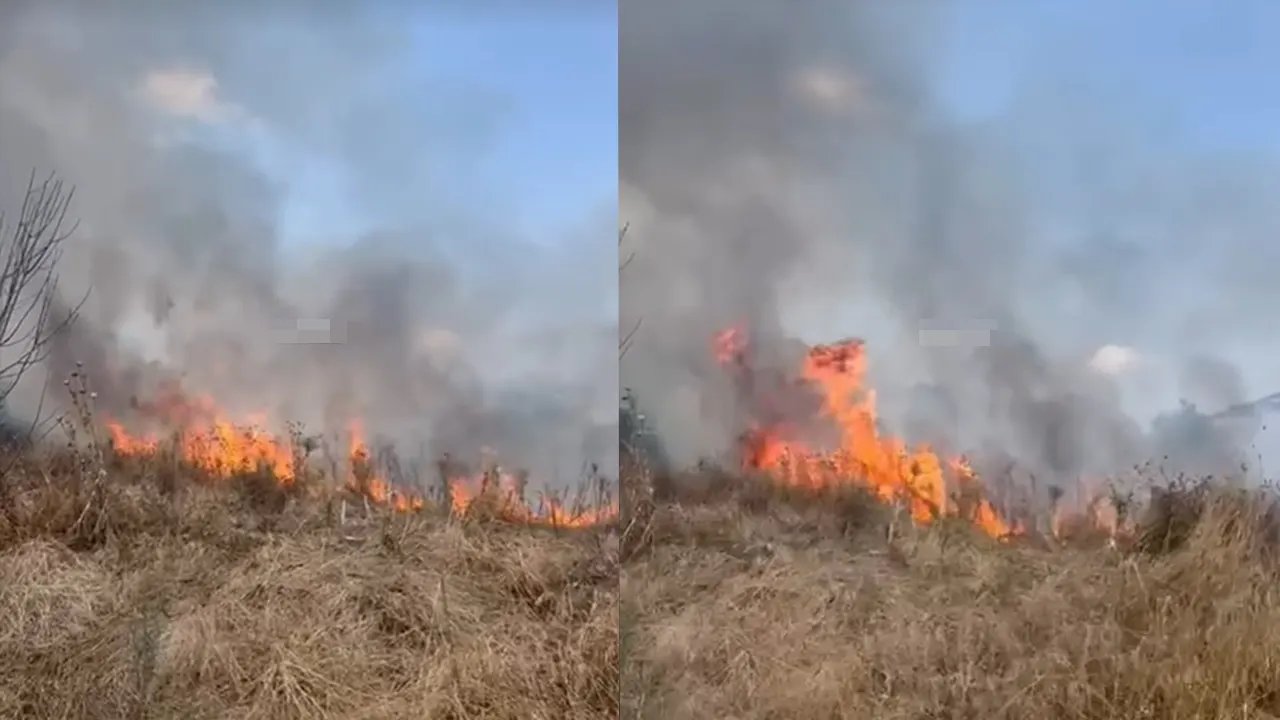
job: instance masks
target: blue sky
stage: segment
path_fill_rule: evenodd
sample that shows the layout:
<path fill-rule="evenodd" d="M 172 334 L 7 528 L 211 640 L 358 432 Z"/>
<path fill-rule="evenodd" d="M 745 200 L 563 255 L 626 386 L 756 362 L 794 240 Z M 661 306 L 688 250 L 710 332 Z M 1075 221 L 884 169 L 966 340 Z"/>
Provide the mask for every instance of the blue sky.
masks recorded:
<path fill-rule="evenodd" d="M 1168 180 L 1194 187 L 1193 164 L 1178 164 L 1178 158 L 1213 157 L 1242 166 L 1272 163 L 1280 156 L 1280 45 L 1274 41 L 1280 28 L 1280 2 L 1241 0 L 1225 3 L 1144 0 L 1136 2 L 1073 2 L 977 0 L 953 3 L 930 73 L 936 95 L 955 117 L 976 121 L 1007 119 L 1021 93 L 1032 91 L 1046 97 L 1073 95 L 1063 106 L 1069 113 L 1032 152 L 1059 152 L 1088 133 L 1080 127 L 1102 113 L 1105 127 L 1131 133 L 1121 136 L 1143 144 L 1139 152 L 1157 171 L 1137 180 L 1151 184 Z M 1242 370 L 1249 395 L 1257 396 L 1275 391 L 1275 342 L 1233 321 L 1225 311 L 1218 329 L 1225 338 L 1210 346 Z M 1143 286 L 1167 301 L 1165 313 L 1172 316 L 1242 297 L 1209 280 L 1194 290 L 1177 282 Z M 1226 225 L 1227 238 L 1265 265 L 1263 248 L 1276 242 L 1266 223 Z M 1203 279 L 1209 271 L 1178 248 L 1166 254 L 1164 272 Z M 1254 207 L 1249 192 L 1265 200 L 1266 187 L 1244 187 L 1224 197 L 1222 214 L 1246 214 Z M 1174 387 L 1157 386 L 1144 410 L 1172 409 Z M 1280 435 L 1274 428 L 1257 439 L 1269 457 L 1280 457 Z M 1088 221 L 1088 206 L 1076 206 L 1051 221 Z M 1035 167 L 1046 155 L 1031 155 L 1029 165 Z M 1169 238 L 1158 234 L 1147 242 L 1152 246 Z M 1131 152 L 1131 143 L 1111 148 Z M 1259 311 L 1240 307 L 1240 316 Z M 1097 103 L 1079 103 L 1081 97 L 1095 99 Z"/>
<path fill-rule="evenodd" d="M 515 113 L 506 123 L 485 170 L 495 189 L 518 199 L 525 215 L 539 229 L 577 221 L 592 202 L 616 201 L 617 167 L 617 41 L 616 12 L 596 10 L 580 14 L 564 12 L 522 13 L 511 17 L 485 16 L 442 22 L 422 22 L 418 35 L 424 63 L 429 63 L 435 73 L 465 78 L 509 98 Z"/>
<path fill-rule="evenodd" d="M 501 120 L 480 158 L 467 158 L 466 179 L 449 189 L 458 195 L 449 199 L 460 213 L 480 215 L 494 212 L 490 200 L 500 198 L 503 226 L 516 228 L 524 240 L 550 244 L 584 223 L 590 213 L 616 208 L 617 156 L 617 15 L 611 3 L 591 4 L 576 8 L 518 11 L 445 13 L 421 12 L 413 20 L 413 48 L 405 78 L 426 78 L 493 99 L 500 105 Z M 285 244 L 293 245 L 333 235 L 335 228 L 356 233 L 365 226 L 349 199 L 351 194 L 343 168 L 330 158 L 304 152 L 278 137 L 266 136 L 254 143 L 256 153 L 266 166 L 288 167 L 289 198 L 283 216 Z M 436 98 L 406 94 L 399 112 L 437 111 L 429 106 Z M 447 116 L 448 106 L 437 112 Z"/>
<path fill-rule="evenodd" d="M 1047 0 L 995 1 L 956 2 L 942 40 L 944 52 L 938 54 L 938 91 L 950 107 L 966 117 L 980 118 L 1001 112 L 1019 81 L 1019 74 L 1031 66 L 1043 71 L 1048 63 L 1059 82 L 1113 91 L 1150 113 L 1160 113 L 1183 132 L 1187 141 L 1228 149 L 1248 149 L 1259 146 L 1280 147 L 1280 95 L 1272 91 L 1280 61 L 1280 45 L 1268 41 L 1280 27 L 1280 4 L 1263 0 L 1239 0 L 1228 3 L 1147 0 L 1138 2 L 1051 2 Z"/>

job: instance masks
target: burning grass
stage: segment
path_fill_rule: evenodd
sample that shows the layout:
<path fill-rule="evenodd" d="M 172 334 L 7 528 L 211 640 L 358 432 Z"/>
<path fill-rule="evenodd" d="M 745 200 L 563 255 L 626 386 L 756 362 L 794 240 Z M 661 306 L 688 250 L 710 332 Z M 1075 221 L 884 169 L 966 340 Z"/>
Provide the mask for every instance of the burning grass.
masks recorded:
<path fill-rule="evenodd" d="M 622 716 L 640 718 L 1074 718 L 1085 720 L 1280 718 L 1280 492 L 1223 481 L 1168 479 L 1161 467 L 1139 467 L 1112 482 L 1082 477 L 1072 493 L 1009 481 L 988 485 L 961 456 L 949 457 L 891 435 L 878 422 L 874 390 L 867 386 L 865 348 L 857 339 L 809 347 L 797 367 L 760 365 L 744 330 L 730 327 L 712 340 L 713 356 L 729 375 L 744 428 L 727 471 L 709 467 L 671 477 L 651 477 L 639 457 L 622 475 L 630 510 L 622 541 Z"/>
<path fill-rule="evenodd" d="M 772 477 L 703 471 L 667 481 L 669 499 L 654 498 L 651 479 L 635 468 L 623 475 L 633 517 L 623 536 L 622 716 L 640 718 L 951 718 L 1208 719 L 1280 717 L 1280 495 L 1270 489 L 1243 489 L 1214 481 L 1177 485 L 1131 511 L 1133 532 L 1116 543 L 1037 539 L 1034 533 L 1000 542 L 962 518 L 943 518 L 924 527 L 909 520 L 909 505 L 893 509 L 862 484 L 799 490 Z"/>
<path fill-rule="evenodd" d="M 67 428 L 73 439 L 82 433 L 88 436 L 91 454 L 104 454 L 94 445 L 105 444 L 108 456 L 147 465 L 180 465 L 211 481 L 252 474 L 271 478 L 285 490 L 295 484 L 301 476 L 327 475 L 368 502 L 403 512 L 419 512 L 431 505 L 460 516 L 479 510 L 517 524 L 564 528 L 606 525 L 615 521 L 619 510 L 602 475 L 596 472 L 570 499 L 541 492 L 531 501 L 526 490 L 528 479 L 526 473 L 505 471 L 493 458 L 485 458 L 480 469 L 475 471 L 445 456 L 436 463 L 437 491 L 434 498 L 415 482 L 397 481 L 376 461 L 360 418 L 349 419 L 345 434 L 345 451 L 336 458 L 323 438 L 305 435 L 300 425 L 290 424 L 286 432 L 277 434 L 264 429 L 265 413 L 250 414 L 242 421 L 232 420 L 211 397 L 187 394 L 176 383 L 162 387 L 156 399 L 138 407 L 141 424 L 165 427 L 168 434 L 131 431 L 124 422 L 109 417 L 103 424 L 105 442 L 100 442 L 87 379 L 78 371 L 68 382 L 79 417 Z M 324 458 L 317 464 L 311 454 L 322 449 Z"/>
<path fill-rule="evenodd" d="M 479 477 L 444 475 L 452 489 L 475 492 L 451 506 L 387 483 L 361 441 L 353 441 L 346 480 L 314 471 L 303 442 L 281 445 L 273 436 L 229 424 L 198 437 L 186 426 L 170 440 L 128 444 L 122 428 L 98 441 L 86 392 L 73 391 L 80 414 L 68 449 L 0 457 L 7 470 L 0 484 L 0 718 L 616 718 L 618 564 L 610 501 L 603 492 L 584 510 L 539 511 L 508 491 L 499 468 L 487 468 Z"/>
<path fill-rule="evenodd" d="M 992 537 L 1005 538 L 1021 534 L 1025 529 L 1005 517 L 985 496 L 981 482 L 964 456 L 944 457 L 925 444 L 910 447 L 904 439 L 884 433 L 879 426 L 875 391 L 866 382 L 868 359 L 862 340 L 850 339 L 809 348 L 794 376 L 776 375 L 756 366 L 752 339 L 745 328 L 734 326 L 717 333 L 712 340 L 712 355 L 731 377 L 750 423 L 740 437 L 739 460 L 744 471 L 768 473 L 778 484 L 813 490 L 856 484 L 885 501 L 903 502 L 916 522 L 924 525 L 942 518 L 963 517 Z M 811 436 L 825 434 L 835 437 L 826 447 L 814 446 Z M 802 410 L 806 399 L 819 401 L 817 406 Z M 954 501 L 959 495 L 968 499 L 964 504 Z"/>

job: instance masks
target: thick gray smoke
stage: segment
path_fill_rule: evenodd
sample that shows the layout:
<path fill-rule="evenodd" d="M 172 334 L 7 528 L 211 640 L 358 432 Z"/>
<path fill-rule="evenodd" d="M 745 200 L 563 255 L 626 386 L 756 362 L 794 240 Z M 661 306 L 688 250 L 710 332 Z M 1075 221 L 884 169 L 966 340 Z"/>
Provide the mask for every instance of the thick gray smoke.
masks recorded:
<path fill-rule="evenodd" d="M 179 378 L 185 391 L 210 395 L 233 415 L 265 411 L 273 424 L 296 419 L 312 431 L 341 432 L 354 417 L 403 451 L 473 458 L 486 446 L 508 464 L 528 467 L 535 482 L 573 482 L 585 463 L 616 464 L 616 286 L 613 208 L 585 197 L 581 227 L 551 247 L 526 238 L 493 197 L 493 212 L 476 214 L 454 199 L 508 118 L 505 97 L 405 70 L 419 53 L 405 18 L 389 12 L 192 2 L 101 7 L 84 3 L 20 3 L 0 10 L 0 204 L 16 207 L 30 172 L 54 172 L 78 189 L 72 213 L 81 222 L 60 265 L 62 298 L 69 303 L 90 292 L 79 323 L 56 346 L 47 376 L 58 387 L 75 362 L 82 362 L 100 393 L 99 408 L 119 416 L 155 395 L 159 384 Z M 313 166 L 270 156 L 281 140 L 308 156 L 323 157 L 351 182 L 339 199 L 359 221 L 304 244 L 281 243 L 291 194 L 323 185 Z M 46 376 L 34 376 L 10 399 L 12 412 L 30 412 Z M 565 148 L 565 152 L 612 152 L 607 148 Z M 556 182 L 555 168 L 546 168 L 545 182 Z"/>
<path fill-rule="evenodd" d="M 1073 59 L 1047 55 L 1023 72 L 1006 114 L 976 124 L 953 118 L 934 96 L 945 24 L 955 3 L 702 1 L 638 0 L 622 3 L 620 26 L 620 162 L 622 209 L 636 257 L 621 280 L 622 327 L 644 321 L 620 371 L 681 463 L 726 449 L 741 419 L 726 416 L 723 394 L 733 392 L 710 356 L 708 340 L 718 328 L 744 322 L 765 345 L 783 349 L 795 337 L 813 343 L 854 335 L 866 338 L 881 409 L 894 430 L 959 449 L 1008 454 L 1029 470 L 1063 481 L 1081 473 L 1122 471 L 1168 445 L 1145 425 L 1158 409 L 1176 408 L 1181 385 L 1212 409 L 1270 387 L 1245 388 L 1228 359 L 1267 348 L 1246 309 L 1275 300 L 1278 286 L 1260 271 L 1274 260 L 1280 215 L 1269 196 L 1280 176 L 1272 163 L 1181 147 L 1162 132 L 1157 109 L 1135 108 L 1056 74 Z M 1135 381 L 1115 379 L 1120 371 L 1143 362 L 1129 347 L 1160 358 L 1166 369 L 1138 366 Z"/>

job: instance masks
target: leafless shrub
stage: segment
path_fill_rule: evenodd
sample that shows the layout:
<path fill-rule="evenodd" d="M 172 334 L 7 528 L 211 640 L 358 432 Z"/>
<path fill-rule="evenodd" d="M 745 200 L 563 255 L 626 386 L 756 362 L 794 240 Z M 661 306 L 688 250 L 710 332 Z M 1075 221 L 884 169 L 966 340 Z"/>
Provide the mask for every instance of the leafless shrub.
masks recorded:
<path fill-rule="evenodd" d="M 15 217 L 0 210 L 0 414 L 7 421 L 7 399 L 23 377 L 44 361 L 51 347 L 51 340 L 73 322 L 84 300 L 66 310 L 58 301 L 58 265 L 64 245 L 76 228 L 76 223 L 68 223 L 67 216 L 75 191 L 52 175 L 39 182 L 32 172 Z M 12 445 L 29 446 L 40 430 L 53 428 L 44 416 L 44 397 L 42 393 L 39 405 L 25 427 L 17 428 Z M 0 476 L 9 475 L 16 452 L 0 470 Z"/>
<path fill-rule="evenodd" d="M 27 372 L 43 361 L 48 354 L 51 338 L 68 327 L 75 318 L 81 304 L 63 312 L 54 313 L 58 290 L 57 267 L 65 244 L 76 228 L 76 223 L 68 224 L 67 216 L 75 191 L 53 176 L 38 182 L 34 173 L 30 177 L 16 219 L 0 212 L 0 405 Z"/>

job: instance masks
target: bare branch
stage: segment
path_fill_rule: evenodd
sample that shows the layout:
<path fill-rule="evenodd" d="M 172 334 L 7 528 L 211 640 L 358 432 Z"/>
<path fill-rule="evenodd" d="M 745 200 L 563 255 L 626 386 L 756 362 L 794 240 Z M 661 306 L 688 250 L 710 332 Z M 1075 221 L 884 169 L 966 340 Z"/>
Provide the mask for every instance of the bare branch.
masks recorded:
<path fill-rule="evenodd" d="M 629 222 L 621 228 L 618 235 L 618 243 L 620 250 L 629 229 Z M 625 270 L 627 267 L 635 257 L 634 251 L 629 254 L 625 260 L 620 263 L 619 268 L 619 273 Z"/>
<path fill-rule="evenodd" d="M 643 318 L 640 318 L 632 327 L 620 340 L 619 345 L 619 361 L 623 358 L 633 343 L 633 341 L 642 323 Z M 635 258 L 635 253 L 633 250 L 619 265 L 619 275 L 621 275 Z M 627 222 L 619 231 L 618 238 L 619 247 L 621 250 L 622 245 L 629 230 L 630 225 Z"/>
<path fill-rule="evenodd" d="M 66 312 L 56 312 L 58 283 L 57 267 L 64 243 L 77 228 L 78 223 L 67 224 L 67 216 L 75 191 L 52 175 L 40 181 L 32 171 L 15 221 L 11 221 L 0 211 L 0 408 L 4 408 L 6 399 L 27 372 L 47 358 L 51 339 L 64 330 L 74 321 L 87 296 Z M 38 416 L 32 420 L 32 434 L 40 424 Z"/>
<path fill-rule="evenodd" d="M 619 359 L 622 359 L 633 343 L 633 339 L 640 328 L 642 324 L 643 318 L 639 318 L 631 329 L 621 340 L 619 344 Z"/>

